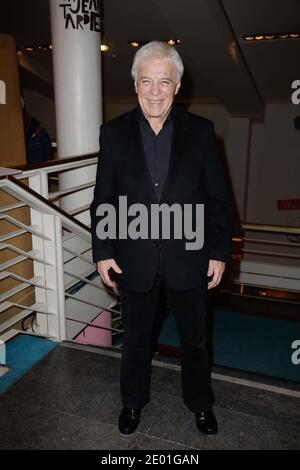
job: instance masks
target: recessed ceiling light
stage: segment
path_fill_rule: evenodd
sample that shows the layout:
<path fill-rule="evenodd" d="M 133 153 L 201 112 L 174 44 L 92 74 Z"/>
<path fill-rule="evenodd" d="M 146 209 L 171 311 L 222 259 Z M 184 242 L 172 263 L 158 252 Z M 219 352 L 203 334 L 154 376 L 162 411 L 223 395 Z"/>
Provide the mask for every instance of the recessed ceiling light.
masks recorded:
<path fill-rule="evenodd" d="M 102 52 L 105 52 L 109 50 L 109 45 L 107 44 L 101 44 L 100 48 Z"/>
<path fill-rule="evenodd" d="M 242 36 L 244 41 L 254 41 L 252 42 L 267 40 L 278 40 L 295 39 L 299 39 L 300 37 L 300 32 L 296 32 L 294 31 L 290 33 L 289 32 L 275 33 L 269 33 L 261 34 L 263 33 L 251 34 L 247 34 Z"/>
<path fill-rule="evenodd" d="M 29 52 L 40 51 L 49 51 L 49 49 L 52 49 L 52 45 L 46 44 L 42 45 L 26 46 L 20 48 L 20 50 Z"/>
<path fill-rule="evenodd" d="M 129 45 L 136 48 L 143 45 L 144 45 L 151 41 L 149 40 L 132 40 L 134 41 L 129 41 Z M 181 40 L 177 38 L 172 38 L 170 39 L 161 39 L 161 41 L 168 43 L 168 44 L 173 46 L 181 44 Z"/>

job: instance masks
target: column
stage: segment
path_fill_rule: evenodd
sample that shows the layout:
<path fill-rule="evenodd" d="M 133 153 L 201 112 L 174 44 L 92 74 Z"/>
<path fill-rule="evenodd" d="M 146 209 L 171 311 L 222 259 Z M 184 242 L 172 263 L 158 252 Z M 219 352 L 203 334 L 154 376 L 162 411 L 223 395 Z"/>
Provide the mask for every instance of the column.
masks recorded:
<path fill-rule="evenodd" d="M 101 58 L 100 43 L 100 2 L 96 0 L 50 0 L 50 5 L 55 99 L 58 157 L 61 158 L 94 153 L 99 150 L 99 127 L 102 122 Z M 59 186 L 61 190 L 90 181 L 95 177 L 95 167 L 83 170 L 77 170 L 61 175 Z M 60 206 L 69 212 L 78 205 L 75 192 L 70 196 L 62 198 Z M 80 206 L 88 203 L 91 198 L 91 190 L 86 190 L 80 193 Z"/>

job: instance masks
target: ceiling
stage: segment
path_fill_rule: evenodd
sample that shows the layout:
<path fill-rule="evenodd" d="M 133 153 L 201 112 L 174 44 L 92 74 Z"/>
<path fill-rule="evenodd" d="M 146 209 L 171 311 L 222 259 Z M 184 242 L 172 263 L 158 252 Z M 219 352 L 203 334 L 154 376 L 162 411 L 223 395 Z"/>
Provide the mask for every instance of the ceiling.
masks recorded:
<path fill-rule="evenodd" d="M 300 79 L 300 39 L 247 43 L 242 40 L 243 34 L 294 31 L 300 31 L 300 0 L 184 0 L 150 0 L 142 2 L 141 0 L 104 0 L 104 21 L 103 42 L 108 42 L 111 46 L 109 51 L 103 54 L 103 83 L 104 101 L 109 102 L 127 102 L 135 99 L 130 71 L 132 60 L 135 51 L 127 42 L 133 39 L 147 40 L 179 37 L 183 43 L 176 47 L 184 60 L 185 70 L 179 100 L 200 103 L 222 103 L 232 115 L 249 115 L 255 117 L 261 116 L 265 103 L 290 102 L 291 82 L 296 79 Z M 48 0 L 16 0 L 1 4 L 0 32 L 14 35 L 19 46 L 44 44 L 51 43 L 51 33 Z M 51 52 L 29 53 L 37 61 L 47 70 L 51 81 L 52 71 Z M 34 88 L 39 86 L 28 71 L 23 78 L 23 86 Z M 49 83 L 45 88 L 51 94 Z"/>

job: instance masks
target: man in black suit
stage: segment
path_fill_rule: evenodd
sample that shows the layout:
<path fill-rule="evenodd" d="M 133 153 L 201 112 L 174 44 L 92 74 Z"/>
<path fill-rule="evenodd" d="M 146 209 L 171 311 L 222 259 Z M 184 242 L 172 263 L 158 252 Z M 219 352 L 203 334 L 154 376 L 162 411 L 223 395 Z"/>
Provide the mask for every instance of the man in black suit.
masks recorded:
<path fill-rule="evenodd" d="M 217 422 L 212 409 L 214 397 L 211 387 L 206 342 L 207 291 L 220 283 L 226 262 L 230 261 L 231 243 L 231 206 L 218 155 L 213 123 L 205 118 L 183 111 L 172 103 L 180 87 L 184 67 L 176 49 L 162 42 L 152 41 L 141 48 L 135 55 L 132 70 L 139 105 L 133 110 L 102 125 L 100 132 L 100 155 L 91 212 L 93 259 L 104 283 L 113 288 L 118 286 L 121 298 L 124 333 L 120 382 L 123 407 L 119 419 L 119 430 L 122 435 L 132 434 L 138 427 L 142 408 L 150 401 L 151 345 L 152 330 L 157 305 L 160 282 L 165 283 L 180 336 L 182 348 L 182 389 L 184 403 L 195 416 L 198 429 L 205 434 L 216 434 Z M 166 236 L 161 228 L 148 235 L 153 216 L 152 208 L 157 206 L 170 209 Z M 187 230 L 180 230 L 189 217 L 174 220 L 181 215 L 188 209 L 195 239 L 202 230 L 204 237 L 203 243 L 187 248 L 191 238 Z M 148 218 L 139 219 L 140 236 L 136 235 L 138 223 L 133 217 L 141 205 L 145 208 Z M 108 205 L 116 210 L 115 227 L 109 230 Z M 199 208 L 204 207 L 202 223 L 199 227 Z M 125 219 L 128 233 L 121 226 Z M 126 196 L 126 205 L 119 201 Z M 207 276 L 212 276 L 208 283 Z"/>

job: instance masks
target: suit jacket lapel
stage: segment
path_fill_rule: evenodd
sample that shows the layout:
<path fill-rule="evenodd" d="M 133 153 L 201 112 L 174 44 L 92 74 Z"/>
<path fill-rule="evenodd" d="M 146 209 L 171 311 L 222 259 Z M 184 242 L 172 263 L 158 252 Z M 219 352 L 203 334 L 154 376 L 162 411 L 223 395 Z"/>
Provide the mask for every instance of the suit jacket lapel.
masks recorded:
<path fill-rule="evenodd" d="M 187 131 L 189 130 L 186 123 L 188 116 L 185 112 L 176 106 L 174 108 L 174 123 L 172 139 L 171 153 L 169 166 L 168 173 L 165 185 L 161 199 L 160 203 L 166 201 L 172 185 L 176 183 L 176 176 L 180 173 L 181 169 L 181 165 L 183 161 L 184 152 L 187 145 L 187 138 L 189 134 Z"/>
<path fill-rule="evenodd" d="M 145 189 L 152 202 L 157 203 L 158 201 L 152 182 L 145 155 L 142 140 L 140 133 L 137 108 L 134 108 L 127 116 L 127 122 L 128 126 L 126 130 L 127 132 L 127 140 L 131 150 L 131 156 L 134 160 L 134 168 L 136 173 L 136 177 L 140 178 L 141 187 Z"/>

